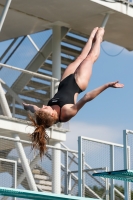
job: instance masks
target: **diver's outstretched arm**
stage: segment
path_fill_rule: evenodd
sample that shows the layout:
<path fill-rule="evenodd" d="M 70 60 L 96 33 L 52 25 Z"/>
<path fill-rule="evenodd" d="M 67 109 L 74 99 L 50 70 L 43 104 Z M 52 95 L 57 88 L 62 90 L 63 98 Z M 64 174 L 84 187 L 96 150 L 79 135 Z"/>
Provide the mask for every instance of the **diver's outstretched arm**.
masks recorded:
<path fill-rule="evenodd" d="M 111 82 L 103 85 L 85 94 L 83 98 L 82 98 L 74 105 L 74 109 L 78 112 L 86 103 L 92 100 L 105 90 L 110 87 L 115 88 L 122 88 L 125 86 L 117 81 L 114 82 Z"/>

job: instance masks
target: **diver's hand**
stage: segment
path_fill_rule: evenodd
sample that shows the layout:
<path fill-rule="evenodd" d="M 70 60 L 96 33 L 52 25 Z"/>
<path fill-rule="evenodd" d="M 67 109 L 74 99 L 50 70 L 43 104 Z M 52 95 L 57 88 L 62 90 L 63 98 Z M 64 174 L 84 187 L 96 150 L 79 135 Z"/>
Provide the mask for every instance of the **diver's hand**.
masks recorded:
<path fill-rule="evenodd" d="M 117 81 L 109 83 L 109 87 L 116 88 L 123 88 L 124 86 L 124 84 L 120 83 L 118 82 L 120 81 Z"/>
<path fill-rule="evenodd" d="M 23 103 L 24 109 L 27 111 L 32 111 L 30 112 L 34 113 L 38 110 L 40 110 L 38 109 L 40 108 L 35 105 Z"/>

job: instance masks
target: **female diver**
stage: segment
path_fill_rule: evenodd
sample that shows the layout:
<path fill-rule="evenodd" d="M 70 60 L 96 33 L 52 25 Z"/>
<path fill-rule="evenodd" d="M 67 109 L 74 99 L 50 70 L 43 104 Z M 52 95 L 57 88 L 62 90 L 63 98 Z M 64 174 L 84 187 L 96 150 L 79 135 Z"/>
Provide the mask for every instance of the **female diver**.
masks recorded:
<path fill-rule="evenodd" d="M 27 104 L 24 103 L 24 109 L 28 111 L 29 109 L 36 116 L 34 120 L 30 115 L 30 119 L 35 127 L 35 129 L 31 136 L 33 147 L 40 149 L 40 154 L 41 158 L 44 153 L 45 153 L 48 137 L 45 129 L 48 128 L 54 124 L 60 122 L 66 122 L 76 115 L 77 113 L 85 104 L 93 99 L 106 89 L 110 87 L 115 88 L 121 88 L 125 85 L 118 83 L 118 81 L 106 83 L 106 84 L 95 89 L 87 93 L 77 102 L 76 102 L 78 94 L 85 90 L 87 88 L 92 72 L 93 63 L 96 61 L 100 53 L 100 45 L 103 39 L 104 32 L 104 28 L 100 28 L 96 27 L 92 32 L 87 42 L 80 55 L 76 59 L 76 60 L 72 63 L 66 68 L 62 77 L 58 88 L 58 92 L 56 93 L 52 99 L 50 99 L 47 105 L 44 105 L 40 108 L 35 105 Z"/>

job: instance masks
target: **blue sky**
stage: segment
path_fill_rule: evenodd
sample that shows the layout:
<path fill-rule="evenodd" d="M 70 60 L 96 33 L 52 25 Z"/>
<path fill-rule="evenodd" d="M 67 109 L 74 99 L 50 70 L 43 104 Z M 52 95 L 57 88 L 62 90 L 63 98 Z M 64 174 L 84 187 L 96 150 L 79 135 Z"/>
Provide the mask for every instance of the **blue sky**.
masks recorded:
<path fill-rule="evenodd" d="M 107 141 L 119 143 L 123 143 L 123 129 L 133 129 L 133 108 L 132 104 L 133 100 L 133 51 L 130 52 L 122 47 L 112 44 L 108 42 L 103 42 L 101 45 L 101 52 L 99 57 L 95 64 L 94 64 L 92 76 L 90 82 L 86 91 L 80 94 L 78 100 L 87 92 L 106 83 L 118 80 L 125 85 L 124 88 L 120 89 L 110 88 L 105 91 L 92 101 L 86 104 L 72 120 L 70 120 L 70 132 L 67 133 L 67 138 L 66 142 L 67 146 L 73 149 L 77 148 L 77 139 L 79 135 L 81 135 Z M 0 54 L 4 51 L 2 50 L 8 48 L 5 42 L 1 43 Z M 37 39 L 34 37 L 35 41 Z M 75 143 L 72 142 L 75 141 Z"/>

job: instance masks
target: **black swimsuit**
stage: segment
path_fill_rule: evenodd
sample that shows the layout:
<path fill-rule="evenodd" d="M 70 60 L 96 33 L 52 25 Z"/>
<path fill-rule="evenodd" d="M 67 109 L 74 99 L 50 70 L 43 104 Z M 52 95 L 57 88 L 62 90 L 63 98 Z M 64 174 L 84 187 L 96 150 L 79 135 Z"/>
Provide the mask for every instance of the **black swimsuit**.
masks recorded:
<path fill-rule="evenodd" d="M 74 97 L 75 93 L 81 93 L 82 91 L 77 84 L 75 80 L 74 74 L 71 74 L 68 76 L 60 82 L 58 89 L 58 91 L 51 100 L 50 99 L 47 105 L 49 106 L 56 105 L 58 105 L 61 109 L 64 105 L 69 104 L 74 104 Z M 61 116 L 61 111 L 60 114 Z M 60 119 L 59 120 L 60 122 Z"/>

